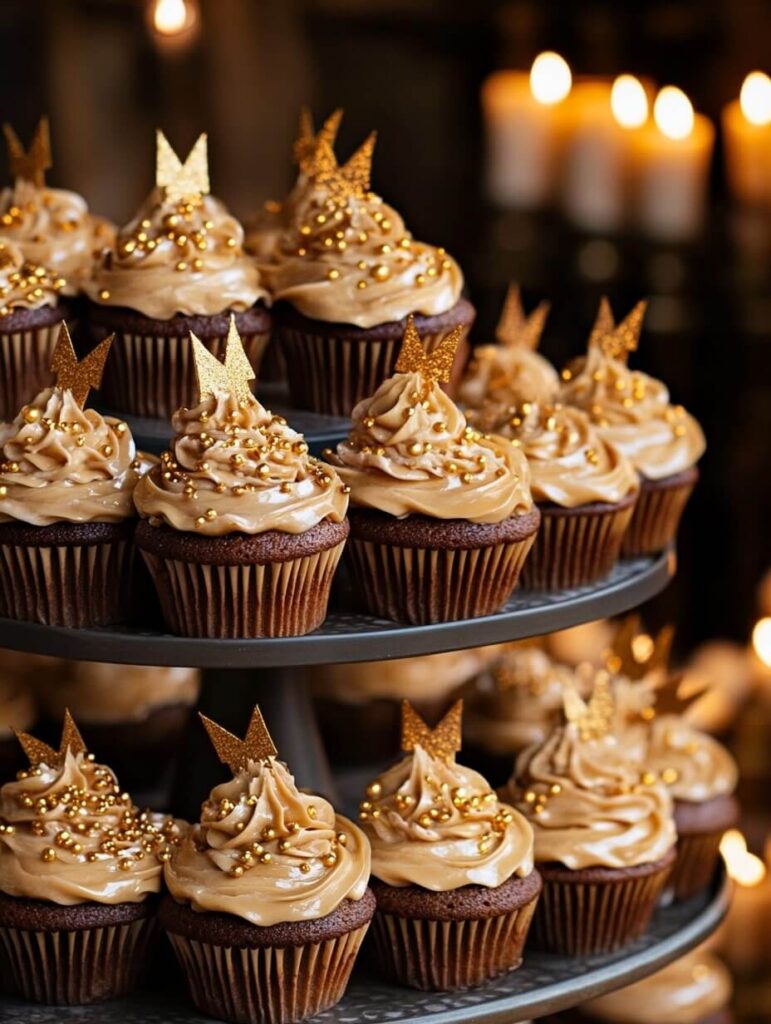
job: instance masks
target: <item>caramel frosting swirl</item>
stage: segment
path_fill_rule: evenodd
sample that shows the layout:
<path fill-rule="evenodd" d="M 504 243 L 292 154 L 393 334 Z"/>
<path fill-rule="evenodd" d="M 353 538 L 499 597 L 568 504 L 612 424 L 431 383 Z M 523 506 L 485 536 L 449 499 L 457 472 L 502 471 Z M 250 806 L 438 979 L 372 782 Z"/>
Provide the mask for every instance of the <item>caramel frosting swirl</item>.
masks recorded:
<path fill-rule="evenodd" d="M 689 802 L 698 802 L 733 793 L 737 785 L 738 771 L 736 763 L 727 749 L 712 737 L 694 728 L 677 715 L 668 714 L 655 717 L 650 725 L 645 760 L 646 767 L 660 775 L 668 785 L 674 799 Z"/>
<path fill-rule="evenodd" d="M 282 417 L 271 414 L 254 397 L 242 403 L 233 395 L 222 392 L 205 398 L 196 408 L 177 410 L 171 422 L 177 433 L 170 450 L 163 453 L 159 464 L 143 477 L 135 492 L 135 504 L 141 516 L 180 530 L 218 536 L 234 532 L 257 534 L 272 530 L 295 534 L 305 532 L 326 518 L 339 523 L 345 518 L 348 504 L 347 492 L 334 470 L 311 458 L 303 436 L 291 429 Z"/>
<path fill-rule="evenodd" d="M 474 348 L 472 357 L 467 366 L 459 390 L 459 399 L 469 423 L 486 432 L 499 432 L 499 426 L 505 424 L 514 413 L 514 408 L 522 402 L 553 403 L 556 399 L 560 384 L 559 375 L 551 363 L 536 351 L 524 345 L 487 344 Z"/>
<path fill-rule="evenodd" d="M 181 837 L 180 823 L 149 812 L 139 812 L 126 793 L 122 793 L 110 768 L 93 763 L 92 756 L 67 750 L 60 768 L 41 763 L 19 773 L 16 779 L 0 788 L 0 889 L 7 895 L 70 905 L 90 901 L 106 904 L 136 902 L 160 890 L 162 867 Z"/>
<path fill-rule="evenodd" d="M 10 740 L 13 736 L 13 730 L 28 730 L 34 723 L 36 716 L 35 702 L 31 687 L 21 679 L 2 677 L 0 681 L 0 740 Z"/>
<path fill-rule="evenodd" d="M 450 760 L 433 757 L 418 744 L 414 750 L 368 787 L 367 799 L 360 804 L 360 816 L 372 847 L 372 874 L 391 886 L 417 885 L 433 891 L 450 891 L 472 883 L 494 889 L 513 876 L 526 877 L 533 870 L 533 832 L 527 821 L 514 809 L 500 802 L 481 775 Z"/>
<path fill-rule="evenodd" d="M 624 362 L 604 353 L 598 345 L 591 345 L 586 357 L 576 360 L 563 373 L 564 382 L 560 393 L 561 401 L 587 411 L 602 438 L 616 446 L 642 476 L 653 481 L 685 471 L 696 464 L 705 451 L 706 443 L 702 429 L 697 422 L 682 406 L 670 404 L 670 396 L 665 384 L 639 371 L 631 371 Z"/>
<path fill-rule="evenodd" d="M 119 231 L 114 248 L 106 250 L 85 290 L 93 301 L 106 305 L 130 308 L 152 318 L 167 320 L 178 314 L 211 316 L 230 310 L 238 312 L 251 308 L 259 299 L 267 299 L 256 264 L 243 250 L 243 228 L 218 199 L 207 195 L 179 202 L 166 199 L 164 190 L 155 188 L 132 221 Z"/>
<path fill-rule="evenodd" d="M 460 299 L 464 279 L 458 264 L 442 249 L 412 239 L 400 215 L 373 192 L 339 198 L 326 185 L 313 181 L 308 188 L 301 181 L 292 194 L 291 202 L 276 218 L 288 221 L 282 233 L 274 240 L 264 226 L 260 243 L 269 254 L 260 264 L 261 273 L 275 300 L 285 300 L 307 317 L 329 322 L 342 322 L 366 328 L 402 319 L 411 313 L 434 315 L 446 312 Z"/>
<path fill-rule="evenodd" d="M 654 862 L 665 856 L 676 841 L 671 798 L 665 786 L 652 776 L 643 782 L 639 767 L 628 756 L 622 743 L 610 734 L 595 740 L 581 738 L 577 725 L 570 723 L 557 729 L 540 745 L 525 750 L 518 759 L 513 777 L 501 791 L 502 797 L 521 809 L 532 821 L 535 837 L 535 858 L 537 863 L 558 862 L 571 869 L 594 867 L 621 868 Z"/>
<path fill-rule="evenodd" d="M 467 426 L 464 415 L 436 383 L 428 384 L 420 373 L 398 373 L 384 381 L 372 397 L 361 401 L 352 412 L 353 426 L 348 440 L 338 445 L 336 455 L 326 453 L 351 491 L 351 502 L 398 517 L 421 514 L 440 519 L 461 519 L 481 523 L 495 523 L 532 509 L 528 467 L 522 452 L 503 439 L 481 433 Z"/>
<path fill-rule="evenodd" d="M 56 307 L 65 284 L 64 279 L 56 277 L 45 267 L 26 259 L 20 247 L 7 241 L 0 241 L 0 326 L 3 318 L 18 310 L 39 309 L 47 306 Z"/>
<path fill-rule="evenodd" d="M 18 178 L 14 186 L 4 189 L 0 195 L 0 237 L 20 247 L 27 261 L 48 268 L 53 279 L 66 279 L 61 288 L 64 294 L 75 295 L 90 275 L 95 258 L 102 248 L 111 245 L 115 231 L 108 222 L 90 214 L 85 199 L 71 191 L 38 186 L 27 179 Z"/>
<path fill-rule="evenodd" d="M 110 417 L 104 417 L 94 409 L 81 409 L 70 390 L 54 387 L 42 390 L 31 403 L 24 407 L 13 422 L 0 426 L 0 521 L 15 520 L 38 526 L 56 523 L 117 522 L 134 515 L 132 495 L 138 476 L 138 465 L 133 439 L 126 423 Z"/>
<path fill-rule="evenodd" d="M 174 899 L 190 904 L 195 910 L 229 913 L 260 926 L 319 919 L 333 912 L 346 899 L 357 901 L 365 895 L 370 873 L 370 849 L 366 838 L 358 826 L 336 813 L 325 799 L 299 791 L 286 766 L 272 757 L 263 762 L 251 762 L 230 781 L 213 789 L 202 809 L 201 821 L 186 836 L 175 858 L 166 865 L 165 881 Z"/>

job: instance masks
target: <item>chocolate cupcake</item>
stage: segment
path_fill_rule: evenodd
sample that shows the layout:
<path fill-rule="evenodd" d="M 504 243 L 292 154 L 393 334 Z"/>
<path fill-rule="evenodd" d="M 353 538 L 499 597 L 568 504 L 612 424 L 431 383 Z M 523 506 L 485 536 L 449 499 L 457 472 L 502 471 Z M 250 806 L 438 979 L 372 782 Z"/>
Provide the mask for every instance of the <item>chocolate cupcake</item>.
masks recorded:
<path fill-rule="evenodd" d="M 153 578 L 168 626 L 173 632 L 187 636 L 222 637 L 288 636 L 308 633 L 325 619 L 331 582 L 349 531 L 346 490 L 334 471 L 309 456 L 307 443 L 281 418 L 265 410 L 249 391 L 248 382 L 253 376 L 232 319 L 223 365 L 192 335 L 200 398 L 198 406 L 178 410 L 171 421 L 177 435 L 157 466 L 144 476 L 135 491 L 135 503 L 141 517 L 135 539 Z"/>
<path fill-rule="evenodd" d="M 528 466 L 521 452 L 505 440 L 468 428 L 464 416 L 438 385 L 447 378 L 461 329 L 456 329 L 433 353 L 425 354 L 413 321 L 409 319 L 395 374 L 382 383 L 373 396 L 359 403 L 353 411 L 353 428 L 347 440 L 325 454 L 351 489 L 351 541 L 346 552 L 357 590 L 372 613 L 384 618 L 420 624 L 487 615 L 499 610 L 513 592 L 541 519 L 530 495 Z"/>
<path fill-rule="evenodd" d="M 162 867 L 182 834 L 175 821 L 137 809 L 119 786 L 111 768 L 93 762 L 68 712 L 58 751 L 24 733 L 18 735 L 31 766 L 0 789 L 0 940 L 5 976 L 23 997 L 37 1002 L 79 1005 L 121 996 L 134 989 L 144 965 L 148 944 L 153 937 Z"/>
<path fill-rule="evenodd" d="M 523 816 L 499 800 L 481 775 L 456 763 L 455 755 L 461 746 L 462 701 L 458 701 L 432 731 L 405 700 L 403 704 L 402 747 L 408 755 L 367 786 L 367 798 L 360 804 L 360 819 L 372 846 L 372 886 L 378 903 L 372 931 L 377 965 L 389 980 L 418 989 L 444 991 L 475 986 L 516 969 L 521 964 L 524 945 L 541 888 L 540 877 L 533 867 L 533 833 Z"/>
<path fill-rule="evenodd" d="M 60 721 L 65 708 L 69 708 L 77 719 L 90 748 L 97 757 L 107 757 L 124 784 L 132 788 L 147 789 L 160 784 L 180 749 L 200 687 L 200 671 L 190 668 L 120 665 L 79 661 L 63 662 L 58 672 L 49 674 L 38 681 L 35 691 L 40 708 L 47 721 Z"/>
<path fill-rule="evenodd" d="M 105 340 L 78 364 L 66 326 L 62 324 L 52 363 L 58 384 L 40 392 L 10 423 L 0 426 L 0 614 L 4 617 L 71 627 L 108 625 L 124 621 L 129 608 L 134 552 L 132 541 L 135 518 L 132 493 L 138 477 L 139 465 L 132 436 L 125 423 L 83 407 L 91 387 L 97 386 L 112 339 Z"/>
<path fill-rule="evenodd" d="M 532 935 L 539 948 L 575 957 L 616 951 L 640 937 L 647 928 L 674 864 L 676 836 L 671 798 L 663 783 L 644 773 L 621 739 L 610 731 L 614 709 L 607 673 L 600 673 L 589 703 L 568 688 L 565 693 L 565 721 L 542 744 L 525 750 L 518 759 L 511 779 L 500 791 L 501 797 L 519 808 L 531 820 L 535 838 L 535 863 L 543 879 L 543 893 L 535 917 Z"/>
<path fill-rule="evenodd" d="M 274 216 L 287 222 L 278 238 L 271 240 L 265 229 L 261 242 L 269 254 L 260 264 L 261 274 L 275 301 L 278 335 L 288 370 L 292 403 L 299 408 L 338 415 L 349 415 L 354 406 L 394 372 L 401 342 L 410 314 L 431 352 L 453 331 L 459 339 L 454 377 L 461 371 L 467 349 L 466 338 L 475 317 L 474 307 L 461 296 L 464 278 L 456 262 L 443 249 L 413 240 L 399 214 L 370 189 L 370 171 L 375 138 L 372 134 L 344 166 L 339 166 L 332 147 L 339 119 L 328 121 L 316 137 L 308 120 L 303 123 L 296 151 L 301 176 L 288 209 L 280 209 Z"/>
<path fill-rule="evenodd" d="M 32 729 L 37 720 L 38 712 L 32 688 L 20 673 L 5 664 L 5 659 L 0 656 L 0 777 L 5 778 L 12 775 L 23 767 L 23 754 L 16 739 L 16 732 Z"/>
<path fill-rule="evenodd" d="M 458 401 L 471 425 L 482 431 L 496 432 L 497 425 L 510 419 L 521 401 L 553 404 L 559 391 L 560 379 L 556 369 L 536 351 L 549 309 L 548 302 L 541 302 L 531 314 L 525 317 L 518 285 L 510 284 L 502 313 L 495 332 L 497 344 L 475 345 L 458 391 Z"/>
<path fill-rule="evenodd" d="M 628 370 L 627 361 L 629 353 L 637 348 L 646 303 L 639 303 L 622 323 L 614 327 L 609 305 L 604 301 L 590 340 L 587 355 L 569 365 L 563 372 L 562 401 L 586 410 L 602 439 L 614 445 L 632 463 L 640 478 L 640 495 L 623 541 L 623 554 L 629 556 L 657 553 L 673 543 L 684 508 L 698 478 L 697 463 L 707 447 L 701 427 L 683 407 L 670 404 L 669 391 L 663 383 L 639 371 Z"/>
<path fill-rule="evenodd" d="M 105 379 L 104 400 L 113 408 L 143 416 L 165 418 L 193 400 L 195 383 L 190 333 L 194 331 L 209 351 L 220 357 L 224 351 L 230 316 L 234 313 L 250 362 L 257 368 L 270 333 L 270 316 L 262 304 L 267 297 L 255 263 L 243 250 L 243 228 L 218 199 L 210 196 L 205 134 L 200 137 L 183 166 L 162 134 L 158 132 L 156 186 L 133 220 L 119 231 L 113 248 L 106 250 L 85 290 L 91 300 L 88 319 L 94 339 L 111 330 L 116 333 L 115 352 Z"/>
<path fill-rule="evenodd" d="M 257 707 L 243 741 L 202 716 L 220 758 L 234 774 L 231 780 L 214 788 L 202 806 L 201 821 L 190 830 L 164 876 L 170 895 L 164 899 L 159 915 L 189 984 L 193 1000 L 202 1013 L 242 1024 L 279 1024 L 304 1020 L 334 1006 L 344 994 L 356 956 L 376 907 L 369 887 L 370 853 L 368 841 L 356 824 L 337 814 L 326 799 L 300 791 L 286 765 L 280 762 Z"/>

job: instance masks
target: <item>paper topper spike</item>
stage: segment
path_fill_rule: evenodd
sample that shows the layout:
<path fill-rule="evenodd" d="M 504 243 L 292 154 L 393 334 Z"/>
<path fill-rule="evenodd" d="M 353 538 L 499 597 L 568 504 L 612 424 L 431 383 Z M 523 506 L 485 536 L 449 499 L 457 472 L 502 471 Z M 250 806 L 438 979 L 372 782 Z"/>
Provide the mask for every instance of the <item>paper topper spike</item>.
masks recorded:
<path fill-rule="evenodd" d="M 683 684 L 686 679 L 685 673 L 679 672 L 665 678 L 662 684 L 656 688 L 653 695 L 655 703 L 654 712 L 655 716 L 666 715 L 683 715 L 691 705 L 701 697 L 709 688 L 708 680 L 695 681 L 683 692 Z"/>
<path fill-rule="evenodd" d="M 334 145 L 344 111 L 339 107 L 326 119 L 318 133 L 315 133 L 312 116 L 309 109 L 305 106 L 301 108 L 299 130 L 299 134 L 294 146 L 294 157 L 302 172 L 312 176 L 316 174 L 320 148 L 325 150 L 321 159 L 324 169 L 328 170 L 338 165 L 334 153 Z"/>
<path fill-rule="evenodd" d="M 77 359 L 66 322 L 62 321 L 58 339 L 51 359 L 50 370 L 56 377 L 56 386 L 71 391 L 78 405 L 83 408 L 92 388 L 96 389 L 100 386 L 105 364 L 114 336 L 110 335 L 102 341 L 80 361 Z"/>
<path fill-rule="evenodd" d="M 230 388 L 236 396 L 239 402 L 248 401 L 252 398 L 249 381 L 254 380 L 256 375 L 243 347 L 242 341 L 236 326 L 235 316 L 231 314 L 228 333 L 226 343 L 224 364 Z"/>
<path fill-rule="evenodd" d="M 340 174 L 346 183 L 350 194 L 361 198 L 369 191 L 370 185 L 372 162 L 377 135 L 374 130 L 354 153 L 340 170 Z"/>
<path fill-rule="evenodd" d="M 589 342 L 589 348 L 600 346 L 602 341 L 606 335 L 613 331 L 615 327 L 615 321 L 611 306 L 607 296 L 602 296 L 590 335 Z"/>
<path fill-rule="evenodd" d="M 156 157 L 156 185 L 165 191 L 166 197 L 174 203 L 208 194 L 210 190 L 206 132 L 200 135 L 183 163 L 181 162 L 161 130 L 157 130 L 156 137 L 157 146 Z"/>
<path fill-rule="evenodd" d="M 31 765 L 44 763 L 52 767 L 57 765 L 59 757 L 58 752 L 47 744 L 28 733 L 19 731 L 14 729 L 14 733 Z"/>
<path fill-rule="evenodd" d="M 652 640 L 648 654 L 635 649 L 635 641 L 642 635 L 639 615 L 629 615 L 623 620 L 614 637 L 608 663 L 609 669 L 632 680 L 639 680 L 650 674 L 659 670 L 667 670 L 674 637 L 674 627 L 670 624 L 664 626 Z"/>
<path fill-rule="evenodd" d="M 2 124 L 7 146 L 10 172 L 16 179 L 20 178 L 31 182 L 41 189 L 45 183 L 45 171 L 52 167 L 49 123 L 47 117 L 41 117 L 28 149 L 25 150 L 12 126 L 8 123 Z"/>
<path fill-rule="evenodd" d="M 396 363 L 396 372 L 405 373 L 420 373 L 428 384 L 449 381 L 457 348 L 463 336 L 464 329 L 463 325 L 459 325 L 443 338 L 439 345 L 428 354 L 425 349 L 415 326 L 413 316 L 408 316 L 401 348 Z"/>
<path fill-rule="evenodd" d="M 463 703 L 462 699 L 457 701 L 432 730 L 407 700 L 402 700 L 401 745 L 403 750 L 407 752 L 413 751 L 417 745 L 422 747 L 430 756 L 445 760 L 451 760 L 456 752 L 461 749 L 461 726 Z"/>
<path fill-rule="evenodd" d="M 361 199 L 369 192 L 372 160 L 377 133 L 372 132 L 357 150 L 343 166 L 338 165 L 332 146 L 324 138 L 317 143 L 315 154 L 313 176 L 317 183 L 327 188 L 333 198 L 344 199 L 353 196 Z"/>
<path fill-rule="evenodd" d="M 574 686 L 568 685 L 563 688 L 563 706 L 566 719 L 577 726 L 582 739 L 596 739 L 608 734 L 613 718 L 614 704 L 610 683 L 610 678 L 607 672 L 599 671 L 595 677 L 592 695 L 588 702 L 581 698 Z"/>
<path fill-rule="evenodd" d="M 64 712 L 62 732 L 58 751 L 27 733 L 14 731 L 27 757 L 32 765 L 44 763 L 51 767 L 60 767 L 64 762 L 68 750 L 74 755 L 86 752 L 86 746 L 68 708 Z"/>
<path fill-rule="evenodd" d="M 211 353 L 194 333 L 190 331 L 190 336 L 193 347 L 193 358 L 199 393 L 199 400 L 203 402 L 208 395 L 215 397 L 221 393 L 234 395 L 239 402 L 252 398 L 248 382 L 256 376 L 243 349 L 242 343 L 235 324 L 235 319 L 232 315 L 227 338 L 224 363 Z"/>
<path fill-rule="evenodd" d="M 529 315 L 525 315 L 521 300 L 520 287 L 512 282 L 509 286 L 501 315 L 496 328 L 495 335 L 499 343 L 508 347 L 521 347 L 533 350 L 537 349 L 550 307 L 550 303 L 546 301 L 540 302 Z"/>
<path fill-rule="evenodd" d="M 628 358 L 629 354 L 637 349 L 647 306 L 647 300 L 640 300 L 626 317 L 609 332 L 605 333 L 599 340 L 599 345 L 607 356 L 625 362 Z"/>
<path fill-rule="evenodd" d="M 269 733 L 258 705 L 255 705 L 244 740 L 241 740 L 226 729 L 199 712 L 199 716 L 208 734 L 220 761 L 228 766 L 234 775 L 247 767 L 249 762 L 265 761 L 276 756 L 276 748 Z"/>

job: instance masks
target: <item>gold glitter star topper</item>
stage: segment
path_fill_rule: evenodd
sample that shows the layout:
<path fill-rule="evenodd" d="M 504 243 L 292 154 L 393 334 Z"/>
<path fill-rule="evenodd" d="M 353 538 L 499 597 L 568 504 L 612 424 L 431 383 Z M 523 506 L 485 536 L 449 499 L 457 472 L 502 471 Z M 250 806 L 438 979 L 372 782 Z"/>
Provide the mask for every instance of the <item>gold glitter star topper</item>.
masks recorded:
<path fill-rule="evenodd" d="M 648 300 L 641 300 L 619 324 L 613 326 L 613 316 L 606 298 L 602 300 L 590 338 L 590 346 L 597 346 L 608 356 L 625 363 L 630 353 L 637 350 Z M 608 330 L 608 321 L 611 325 Z"/>
<path fill-rule="evenodd" d="M 5 136 L 8 151 L 10 172 L 15 178 L 29 181 L 41 189 L 45 183 L 45 171 L 52 167 L 49 124 L 47 117 L 41 117 L 28 149 L 24 148 L 10 123 L 3 123 L 3 132 Z"/>
<path fill-rule="evenodd" d="M 61 738 L 58 751 L 42 741 L 27 733 L 14 730 L 15 734 L 32 766 L 43 762 L 50 767 L 60 767 L 63 763 L 68 749 L 72 754 L 85 753 L 86 746 L 69 710 L 65 708 Z"/>
<path fill-rule="evenodd" d="M 508 289 L 503 309 L 495 331 L 496 338 L 499 343 L 507 347 L 516 347 L 534 350 L 538 348 L 540 339 L 551 304 L 543 300 L 529 315 L 525 315 L 521 299 L 520 287 L 512 282 Z"/>
<path fill-rule="evenodd" d="M 432 757 L 448 761 L 454 758 L 455 753 L 461 749 L 461 724 L 463 705 L 463 699 L 456 701 L 434 729 L 430 728 L 407 700 L 402 700 L 401 747 L 406 752 L 411 752 L 419 745 Z"/>
<path fill-rule="evenodd" d="M 670 657 L 674 634 L 674 628 L 671 624 L 663 627 L 655 637 L 651 637 L 641 631 L 640 615 L 628 615 L 618 628 L 606 660 L 609 671 L 622 675 L 634 681 L 640 680 L 648 675 L 661 670 L 666 671 Z"/>
<path fill-rule="evenodd" d="M 242 741 L 223 727 L 199 712 L 200 717 L 221 762 L 227 765 L 234 775 L 247 767 L 249 762 L 265 761 L 276 756 L 277 751 L 269 733 L 258 705 L 255 705 L 245 737 Z"/>
<path fill-rule="evenodd" d="M 241 402 L 249 401 L 252 397 L 248 381 L 255 379 L 255 373 L 247 357 L 235 323 L 235 317 L 231 314 L 225 349 L 225 358 L 223 363 L 205 347 L 198 337 L 191 331 L 190 336 L 193 346 L 194 363 L 200 398 L 201 402 L 209 395 L 215 397 L 220 393 L 231 393 Z"/>
<path fill-rule="evenodd" d="M 63 389 L 69 389 L 78 405 L 83 408 L 91 388 L 99 389 L 106 360 L 110 350 L 114 335 L 107 337 L 80 361 L 77 359 L 66 323 L 62 321 L 61 327 L 50 365 L 51 372 L 56 375 L 56 386 Z"/>
<path fill-rule="evenodd" d="M 592 695 L 588 702 L 581 697 L 574 686 L 564 686 L 563 691 L 563 705 L 565 717 L 569 723 L 575 723 L 583 740 L 600 738 L 608 733 L 613 718 L 614 704 L 610 684 L 610 677 L 607 672 L 599 671 L 595 678 Z"/>
<path fill-rule="evenodd" d="M 309 109 L 303 106 L 300 113 L 299 134 L 294 146 L 294 157 L 302 172 L 313 178 L 318 172 L 327 173 L 338 165 L 334 154 L 334 145 L 343 113 L 341 108 L 336 109 L 324 122 L 318 133 L 315 133 L 312 116 Z"/>
<path fill-rule="evenodd" d="M 178 202 L 208 194 L 210 190 L 207 149 L 207 136 L 205 132 L 200 135 L 183 164 L 161 130 L 157 130 L 156 175 L 156 185 L 165 192 L 166 198 L 173 202 Z"/>
<path fill-rule="evenodd" d="M 415 326 L 413 316 L 408 316 L 401 348 L 396 363 L 396 373 L 419 373 L 429 385 L 439 382 L 448 382 L 458 346 L 463 336 L 463 325 L 458 325 L 428 354 L 425 349 Z"/>

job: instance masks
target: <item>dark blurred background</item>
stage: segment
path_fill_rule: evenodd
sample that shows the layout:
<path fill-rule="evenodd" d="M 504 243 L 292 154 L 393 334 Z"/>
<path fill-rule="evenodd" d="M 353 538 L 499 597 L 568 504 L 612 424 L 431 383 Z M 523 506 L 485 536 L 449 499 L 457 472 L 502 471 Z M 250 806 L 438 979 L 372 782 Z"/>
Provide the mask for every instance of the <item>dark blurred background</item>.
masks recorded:
<path fill-rule="evenodd" d="M 308 102 L 319 119 L 338 105 L 346 109 L 338 150 L 347 155 L 372 127 L 379 131 L 372 186 L 402 212 L 414 235 L 448 247 L 465 268 L 470 294 L 480 311 L 476 340 L 489 338 L 509 278 L 521 281 L 528 302 L 549 296 L 553 305 L 541 349 L 559 365 L 582 349 L 600 295 L 608 292 L 619 315 L 643 295 L 652 301 L 636 365 L 666 380 L 674 396 L 702 420 L 710 445 L 701 481 L 681 532 L 679 577 L 650 608 L 650 625 L 675 617 L 682 648 L 717 634 L 746 639 L 755 615 L 755 586 L 771 561 L 771 299 L 768 224 L 737 212 L 726 198 L 719 136 L 712 171 L 710 210 L 703 235 L 688 245 L 660 246 L 629 235 L 594 237 L 575 231 L 558 214 L 500 212 L 486 206 L 482 190 L 484 151 L 479 91 L 486 74 L 499 67 L 528 67 L 540 49 L 557 49 L 577 74 L 610 75 L 625 71 L 683 87 L 699 110 L 718 122 L 723 104 L 736 97 L 746 72 L 769 63 L 771 7 L 767 0 L 664 0 L 660 2 L 489 0 L 191 0 L 196 24 L 178 37 L 163 37 L 153 30 L 150 0 L 6 0 L 0 5 L 2 116 L 28 138 L 41 112 L 51 117 L 55 165 L 49 180 L 84 193 L 93 209 L 120 221 L 129 217 L 153 182 L 155 126 L 161 127 L 182 153 L 202 130 L 208 131 L 213 191 L 245 218 L 267 198 L 283 196 L 292 181 L 291 149 L 300 105 Z"/>

